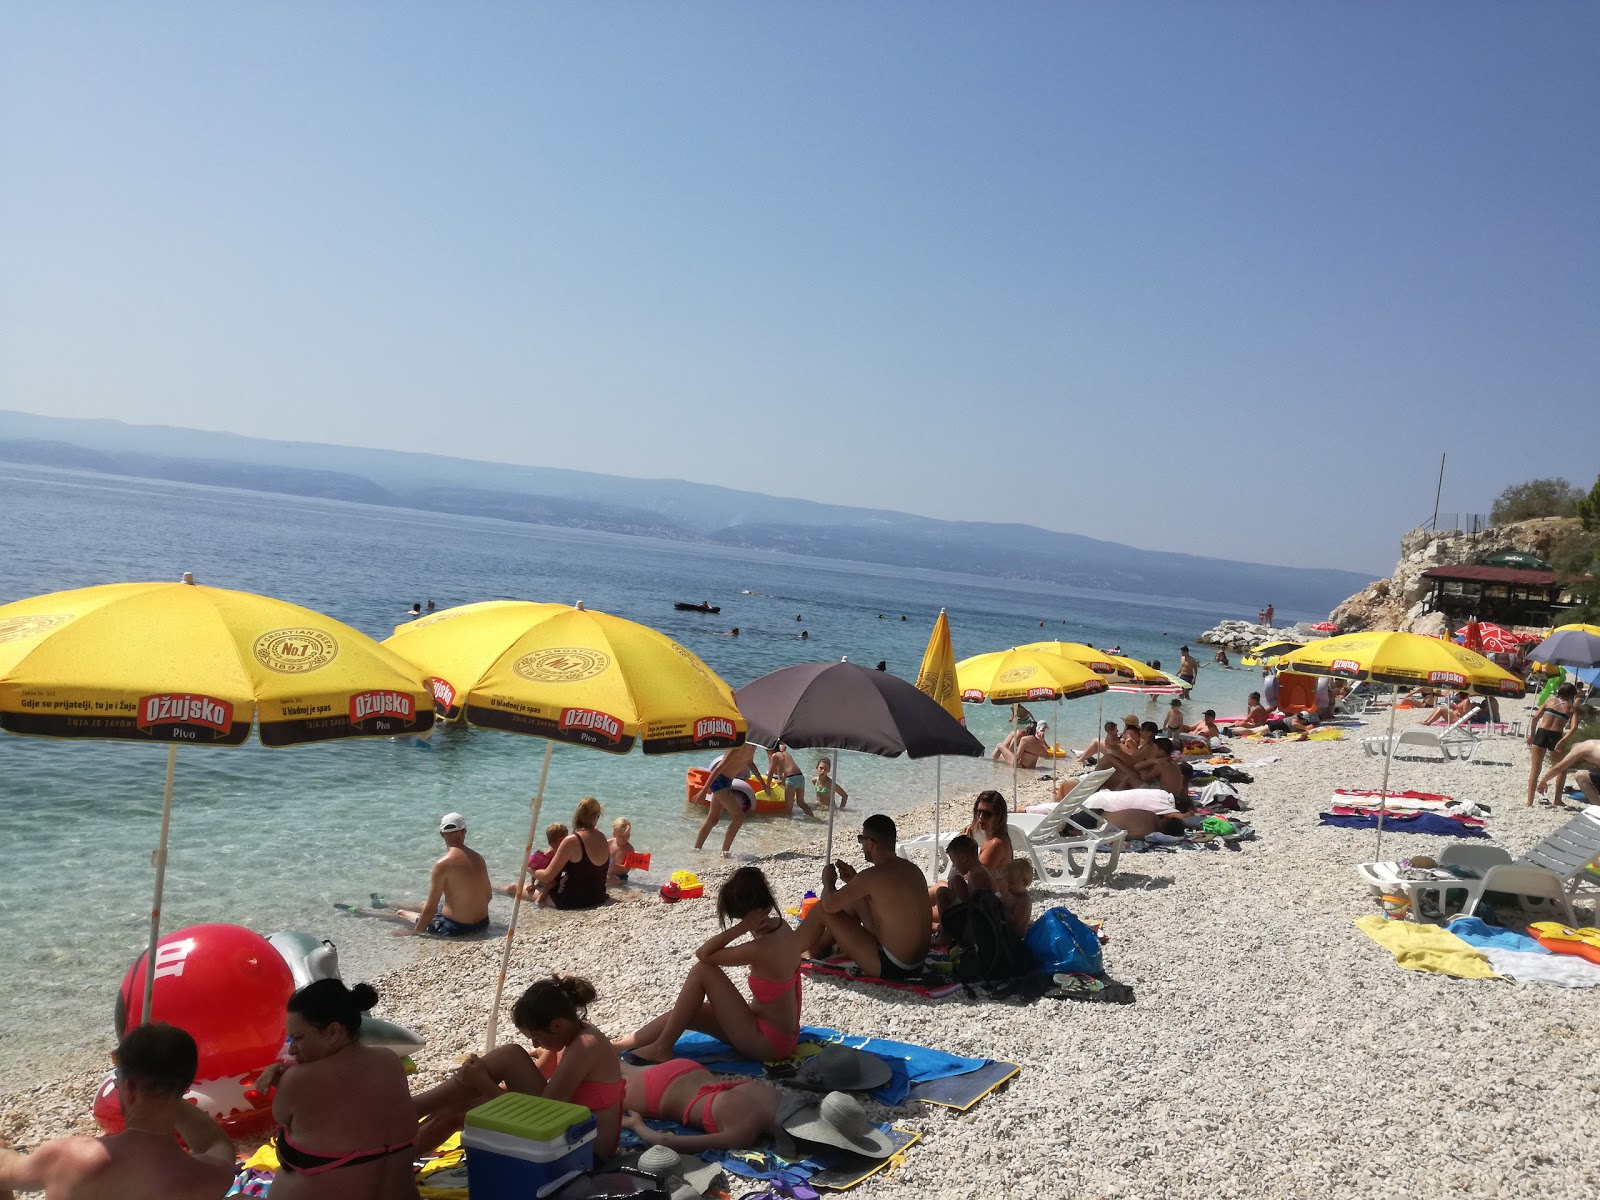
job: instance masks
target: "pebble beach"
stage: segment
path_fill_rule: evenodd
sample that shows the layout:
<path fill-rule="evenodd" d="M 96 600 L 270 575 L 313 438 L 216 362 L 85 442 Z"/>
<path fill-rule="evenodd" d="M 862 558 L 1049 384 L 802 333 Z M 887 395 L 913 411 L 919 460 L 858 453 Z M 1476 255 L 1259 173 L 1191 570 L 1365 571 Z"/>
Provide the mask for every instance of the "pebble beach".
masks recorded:
<path fill-rule="evenodd" d="M 1591 1127 L 1600 1087 L 1591 1067 L 1600 1051 L 1597 991 L 1405 972 L 1351 923 L 1375 909 L 1352 865 L 1372 857 L 1373 832 L 1320 827 L 1315 820 L 1336 787 L 1377 788 L 1382 762 L 1361 752 L 1360 739 L 1369 726 L 1334 742 L 1235 743 L 1235 754 L 1256 782 L 1240 786 L 1258 836 L 1238 849 L 1126 853 L 1111 883 L 1073 892 L 1034 886 L 1035 913 L 1055 902 L 1104 923 L 1106 972 L 1137 993 L 1134 1005 L 922 999 L 907 992 L 808 980 L 805 1022 L 1020 1063 L 1021 1074 L 965 1114 L 915 1105 L 876 1114 L 922 1134 L 901 1165 L 859 1186 L 869 1196 L 1361 1197 L 1530 1196 L 1587 1200 L 1600 1192 L 1600 1164 L 1579 1131 Z M 651 886 L 625 889 L 614 903 L 587 914 L 527 910 L 515 944 L 508 997 L 543 972 L 579 973 L 595 982 L 601 996 L 588 1015 L 604 1030 L 621 1035 L 662 1010 L 674 995 L 695 947 L 716 928 L 711 899 L 662 904 Z M 377 1014 L 425 1034 L 417 1085 L 439 1080 L 481 1042 L 502 942 L 428 945 L 416 965 L 374 981 L 382 998 Z M 1491 736 L 1467 763 L 1411 751 L 1396 759 L 1391 788 L 1441 792 L 1489 806 L 1492 841 L 1517 854 L 1571 815 L 1521 803 L 1529 754 L 1520 737 Z M 0 1134 L 23 1149 L 68 1132 L 93 1133 L 88 1111 L 100 1074 L 80 1072 L 0 1095 Z M 755 861 L 790 905 L 816 884 L 823 857 L 823 827 L 796 823 L 793 849 L 767 856 L 703 857 L 670 865 L 698 871 L 710 896 L 732 866 Z M 1385 833 L 1384 858 L 1438 852 L 1448 838 Z M 853 855 L 855 822 L 872 809 L 872 797 L 854 795 L 837 828 L 835 853 Z M 901 819 L 902 838 L 931 830 L 931 810 Z M 971 796 L 945 796 L 945 824 L 967 810 Z M 1045 798 L 1048 780 L 1024 781 L 1022 803 Z M 996 767 L 995 787 L 1005 789 L 1011 774 Z"/>

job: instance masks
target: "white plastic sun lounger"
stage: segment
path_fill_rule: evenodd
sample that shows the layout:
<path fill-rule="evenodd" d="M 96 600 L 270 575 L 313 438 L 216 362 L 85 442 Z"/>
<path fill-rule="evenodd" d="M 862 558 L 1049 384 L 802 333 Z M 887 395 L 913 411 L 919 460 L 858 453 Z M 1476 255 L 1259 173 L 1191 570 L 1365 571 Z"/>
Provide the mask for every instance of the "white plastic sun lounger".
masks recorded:
<path fill-rule="evenodd" d="M 1395 751 L 1407 745 L 1437 749 L 1447 761 L 1462 761 L 1470 759 L 1478 747 L 1480 738 L 1464 726 L 1478 715 L 1481 706 L 1474 705 L 1458 720 L 1443 728 L 1416 727 L 1393 734 Z M 1369 755 L 1384 756 L 1390 752 L 1390 735 L 1379 735 L 1361 739 L 1363 748 Z"/>

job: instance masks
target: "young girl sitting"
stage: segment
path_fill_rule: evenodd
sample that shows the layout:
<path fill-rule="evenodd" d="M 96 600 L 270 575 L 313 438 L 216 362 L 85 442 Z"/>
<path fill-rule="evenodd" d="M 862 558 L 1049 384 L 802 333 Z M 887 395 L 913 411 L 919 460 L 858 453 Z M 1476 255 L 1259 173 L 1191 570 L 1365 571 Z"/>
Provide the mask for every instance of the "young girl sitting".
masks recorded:
<path fill-rule="evenodd" d="M 519 1032 L 535 1045 L 538 1053 L 531 1055 L 515 1042 L 502 1045 L 481 1056 L 471 1055 L 449 1080 L 414 1096 L 417 1115 L 423 1119 L 418 1134 L 418 1152 L 432 1149 L 462 1127 L 466 1112 L 506 1090 L 575 1103 L 590 1108 L 597 1120 L 595 1156 L 611 1157 L 617 1150 L 625 1088 L 617 1055 L 604 1035 L 585 1019 L 583 1008 L 597 997 L 589 981 L 571 976 L 551 976 L 530 986 L 513 1007 L 513 1020 Z"/>
<path fill-rule="evenodd" d="M 748 1058 L 767 1062 L 788 1057 L 798 1043 L 801 988 L 799 966 L 804 946 L 797 932 L 782 918 L 766 878 L 758 867 L 739 867 L 718 892 L 718 914 L 722 923 L 738 922 L 704 942 L 671 1010 L 614 1044 L 617 1050 L 632 1051 L 631 1059 L 647 1064 L 671 1060 L 677 1038 L 692 1028 L 715 1036 Z M 752 999 L 748 1003 L 723 971 L 724 967 L 749 967 L 748 983 Z"/>
<path fill-rule="evenodd" d="M 818 763 L 813 781 L 813 785 L 817 803 L 819 807 L 831 805 L 833 795 L 838 794 L 840 810 L 847 806 L 848 794 L 843 787 L 834 782 L 831 776 L 829 759 L 824 758 Z"/>
<path fill-rule="evenodd" d="M 558 822 L 547 825 L 546 834 L 548 848 L 534 851 L 528 858 L 528 869 L 531 876 L 548 866 L 556 849 L 569 833 L 567 826 Z M 534 883 L 531 878 L 523 887 L 523 898 L 530 901 L 536 901 Z M 508 895 L 516 895 L 516 883 L 500 885 L 498 890 Z"/>

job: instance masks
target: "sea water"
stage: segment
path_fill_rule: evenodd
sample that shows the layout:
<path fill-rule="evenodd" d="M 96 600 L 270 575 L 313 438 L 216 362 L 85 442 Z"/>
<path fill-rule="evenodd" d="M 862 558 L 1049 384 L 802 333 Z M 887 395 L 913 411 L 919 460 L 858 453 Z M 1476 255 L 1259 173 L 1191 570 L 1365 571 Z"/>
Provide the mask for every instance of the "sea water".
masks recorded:
<path fill-rule="evenodd" d="M 736 688 L 782 665 L 842 658 L 914 678 L 938 609 L 947 608 L 957 658 L 1046 638 L 1087 642 L 1176 668 L 1179 646 L 1229 611 L 1192 602 L 1118 596 L 1043 585 L 171 483 L 0 465 L 0 602 L 106 582 L 178 578 L 188 570 L 203 584 L 274 595 L 327 613 L 381 640 L 430 598 L 439 608 L 497 597 L 584 604 L 651 625 L 688 646 Z M 390 938 L 390 924 L 344 916 L 335 903 L 366 904 L 369 897 L 421 899 L 443 811 L 460 810 L 497 883 L 516 877 L 545 744 L 510 734 L 448 730 L 426 742 L 354 741 L 277 749 L 181 747 L 178 757 L 162 928 L 214 921 L 329 936 L 338 943 L 347 980 L 365 977 L 437 950 L 420 940 Z M 7 850 L 0 890 L 0 1064 L 10 1087 L 84 1061 L 104 1061 L 116 988 L 147 936 L 166 747 L 0 737 L 0 842 Z M 699 817 L 685 813 L 685 771 L 697 758 L 615 756 L 563 745 L 554 752 L 540 823 L 569 820 L 577 799 L 594 794 L 611 817 L 629 816 L 636 848 L 653 854 L 652 888 L 672 870 L 710 864 L 722 828 L 698 855 L 692 848 Z M 838 772 L 851 797 L 842 845 L 849 850 L 857 814 L 930 807 L 935 793 L 935 764 L 844 754 Z M 982 760 L 943 759 L 940 771 L 947 821 L 961 819 L 977 789 L 1010 786 L 1011 772 Z M 1254 674 L 1205 667 L 1189 710 L 1241 711 Z M 746 823 L 735 856 L 777 851 L 808 837 L 821 845 L 822 828 L 769 818 Z M 1092 737 L 1101 705 L 1093 698 L 1061 705 L 1051 737 L 1075 749 Z M 968 726 L 990 748 L 1007 730 L 1005 708 L 968 706 Z M 1112 693 L 1104 712 L 1160 719 L 1167 702 Z M 719 616 L 673 610 L 674 600 L 720 604 Z M 796 752 L 809 775 L 821 753 Z M 511 902 L 497 899 L 493 915 L 503 922 Z M 1256 597 L 1240 597 L 1239 612 L 1260 607 Z"/>

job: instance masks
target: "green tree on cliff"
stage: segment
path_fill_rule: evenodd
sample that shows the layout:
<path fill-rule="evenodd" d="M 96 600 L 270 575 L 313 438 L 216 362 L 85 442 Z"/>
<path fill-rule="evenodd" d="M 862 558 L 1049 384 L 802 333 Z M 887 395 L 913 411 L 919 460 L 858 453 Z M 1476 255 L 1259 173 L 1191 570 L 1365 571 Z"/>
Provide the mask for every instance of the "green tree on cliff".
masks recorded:
<path fill-rule="evenodd" d="M 1600 476 L 1597 476 L 1596 482 L 1587 495 L 1579 497 L 1575 504 L 1576 515 L 1582 520 L 1584 529 L 1589 532 L 1600 533 Z"/>
<path fill-rule="evenodd" d="M 1583 493 L 1564 478 L 1541 478 L 1507 487 L 1495 501 L 1491 510 L 1490 521 L 1494 525 L 1545 517 L 1569 517 L 1575 514 L 1579 500 L 1584 498 Z"/>

